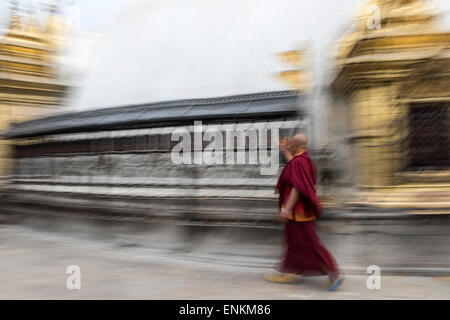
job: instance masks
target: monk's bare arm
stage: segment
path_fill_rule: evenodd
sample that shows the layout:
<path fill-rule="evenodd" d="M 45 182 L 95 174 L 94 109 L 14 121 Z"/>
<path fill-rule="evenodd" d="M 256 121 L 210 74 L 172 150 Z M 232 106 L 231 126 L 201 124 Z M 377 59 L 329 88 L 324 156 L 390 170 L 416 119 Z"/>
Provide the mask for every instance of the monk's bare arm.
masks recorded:
<path fill-rule="evenodd" d="M 288 141 L 287 137 L 283 137 L 279 142 L 279 147 L 280 151 L 283 155 L 287 163 L 288 162 L 293 158 L 293 157 L 287 146 Z"/>
<path fill-rule="evenodd" d="M 292 212 L 295 205 L 298 201 L 300 197 L 300 193 L 293 187 L 290 192 L 289 195 L 287 202 L 286 200 L 285 208 L 287 212 Z"/>
<path fill-rule="evenodd" d="M 287 163 L 288 162 L 293 158 L 293 157 L 291 153 L 289 152 L 291 151 L 285 150 L 281 150 L 282 153 Z"/>

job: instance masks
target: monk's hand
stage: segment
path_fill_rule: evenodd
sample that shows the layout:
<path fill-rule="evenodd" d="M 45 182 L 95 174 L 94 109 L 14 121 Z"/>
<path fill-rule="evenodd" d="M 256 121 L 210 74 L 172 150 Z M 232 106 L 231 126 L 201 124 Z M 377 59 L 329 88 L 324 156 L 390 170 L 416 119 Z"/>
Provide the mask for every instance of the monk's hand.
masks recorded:
<path fill-rule="evenodd" d="M 289 219 L 280 215 L 277 216 L 277 221 L 280 223 L 286 223 Z"/>
<path fill-rule="evenodd" d="M 289 216 L 290 212 L 283 208 L 281 209 L 280 209 L 277 217 L 279 222 L 285 223 L 286 222 L 289 220 Z"/>
<path fill-rule="evenodd" d="M 285 152 L 283 151 L 287 151 L 288 138 L 286 136 L 282 138 L 279 141 L 279 147 L 280 151 Z"/>

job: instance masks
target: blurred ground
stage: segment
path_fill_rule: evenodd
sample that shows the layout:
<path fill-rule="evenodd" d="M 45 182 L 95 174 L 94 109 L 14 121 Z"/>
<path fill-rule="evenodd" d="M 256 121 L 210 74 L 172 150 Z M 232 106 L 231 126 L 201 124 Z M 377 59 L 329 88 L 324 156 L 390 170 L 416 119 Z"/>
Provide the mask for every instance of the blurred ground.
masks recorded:
<path fill-rule="evenodd" d="M 271 269 L 224 265 L 202 261 L 189 261 L 183 258 L 183 253 L 165 251 L 85 239 L 33 230 L 27 227 L 12 225 L 1 225 L 0 230 L 0 299 L 450 299 L 450 277 L 422 277 L 381 275 L 381 290 L 370 290 L 366 288 L 367 275 L 348 275 L 339 292 L 328 293 L 322 290 L 329 283 L 325 277 L 314 277 L 306 278 L 296 284 L 283 285 L 266 282 L 261 275 Z M 81 269 L 81 290 L 67 290 L 66 285 L 67 276 L 66 268 L 70 265 L 78 265 Z"/>

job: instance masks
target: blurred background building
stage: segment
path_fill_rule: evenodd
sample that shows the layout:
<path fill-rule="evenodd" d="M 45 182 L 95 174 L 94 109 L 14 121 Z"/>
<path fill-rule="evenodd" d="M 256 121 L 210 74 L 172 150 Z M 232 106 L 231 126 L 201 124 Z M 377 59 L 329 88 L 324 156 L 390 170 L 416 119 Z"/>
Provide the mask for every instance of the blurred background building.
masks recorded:
<path fill-rule="evenodd" d="M 274 4 L 262 6 L 264 12 L 251 19 L 236 19 L 233 6 L 225 2 L 217 4 L 203 1 L 188 4 L 180 1 L 166 2 L 139 1 L 122 12 L 96 45 L 96 54 L 82 84 L 68 100 L 64 112 L 15 125 L 5 136 L 14 140 L 14 164 L 7 189 L 8 212 L 20 212 L 62 215 L 75 214 L 134 220 L 175 221 L 186 223 L 273 224 L 276 196 L 273 189 L 278 175 L 265 176 L 260 174 L 261 165 L 177 165 L 171 161 L 171 151 L 178 141 L 171 141 L 171 134 L 177 129 L 184 128 L 192 133 L 194 121 L 203 121 L 204 130 L 211 126 L 223 132 L 228 129 L 280 130 L 287 135 L 297 129 L 308 130 L 307 104 L 311 87 L 311 72 L 307 62 L 309 45 L 298 37 L 280 38 L 270 25 L 263 28 L 273 31 L 265 34 L 257 22 L 266 23 L 268 13 Z M 250 16 L 255 7 L 247 5 L 239 17 Z M 281 13 L 291 15 L 286 4 L 277 8 Z M 286 25 L 279 25 L 278 29 L 287 31 L 292 25 L 292 20 Z M 270 131 L 265 149 L 270 155 Z"/>
<path fill-rule="evenodd" d="M 261 176 L 256 165 L 190 166 L 173 165 L 169 152 L 176 143 L 169 140 L 174 128 L 192 129 L 193 120 L 202 120 L 206 129 L 208 125 L 221 128 L 277 128 L 283 136 L 298 130 L 305 130 L 310 138 L 310 149 L 318 169 L 320 195 L 329 209 L 359 210 L 361 205 L 371 208 L 432 209 L 431 213 L 447 212 L 449 195 L 448 56 L 449 35 L 444 12 L 446 0 L 431 8 L 429 1 L 320 1 L 310 4 L 294 0 L 276 1 L 186 1 L 137 1 L 131 4 L 120 2 L 122 9 L 100 36 L 81 31 L 59 34 L 59 41 L 68 41 L 61 73 L 52 78 L 59 89 L 48 89 L 56 98 L 47 104 L 57 108 L 65 95 L 63 106 L 52 117 L 36 116 L 40 119 L 14 125 L 5 136 L 12 145 L 14 165 L 8 173 L 7 201 L 11 212 L 35 211 L 59 214 L 63 211 L 144 219 L 163 219 L 188 221 L 214 221 L 224 223 L 273 223 L 276 200 L 273 190 L 277 176 Z M 58 44 L 49 28 L 41 32 L 49 48 Z M 45 83 L 49 77 L 43 73 L 39 79 Z M 32 87 L 21 92 L 35 95 Z M 12 24 L 7 32 L 15 32 Z M 74 88 L 67 96 L 68 87 Z"/>
<path fill-rule="evenodd" d="M 53 114 L 62 102 L 68 88 L 63 77 L 59 74 L 58 63 L 64 39 L 63 26 L 57 15 L 57 6 L 48 7 L 48 15 L 42 25 L 33 12 L 24 13 L 19 11 L 17 2 L 12 1 L 6 30 L 2 33 L 0 41 L 0 131 L 4 134 L 15 124 L 35 118 L 41 118 Z M 3 139 L 0 142 L 0 177 L 6 176 L 11 169 L 11 158 L 13 154 L 7 141 Z"/>

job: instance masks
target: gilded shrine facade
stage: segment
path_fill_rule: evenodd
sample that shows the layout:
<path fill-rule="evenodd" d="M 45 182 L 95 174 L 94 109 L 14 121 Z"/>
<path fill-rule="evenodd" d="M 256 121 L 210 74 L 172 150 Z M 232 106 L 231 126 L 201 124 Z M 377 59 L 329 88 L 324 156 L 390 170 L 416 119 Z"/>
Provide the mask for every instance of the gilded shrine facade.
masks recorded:
<path fill-rule="evenodd" d="M 26 19 L 18 12 L 17 8 L 13 6 L 11 12 L 9 28 L 3 32 L 4 36 L 0 40 L 0 133 L 4 135 L 14 124 L 37 118 L 41 118 L 53 114 L 62 103 L 68 87 L 58 75 L 56 58 L 60 51 L 62 23 L 56 15 L 56 6 L 50 14 L 44 27 L 42 26 L 31 16 Z M 0 178 L 11 174 L 11 169 L 12 148 L 8 140 L 0 139 Z"/>
<path fill-rule="evenodd" d="M 355 31 L 345 37 L 339 45 L 337 75 L 333 83 L 333 89 L 336 94 L 344 97 L 349 121 L 349 136 L 356 173 L 356 183 L 360 191 L 353 203 L 386 208 L 428 209 L 436 213 L 446 212 L 450 205 L 450 33 L 440 30 L 436 15 L 421 1 L 372 1 L 368 4 L 379 11 L 379 25 L 373 25 L 370 10 L 366 11 L 355 24 Z"/>

